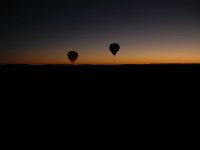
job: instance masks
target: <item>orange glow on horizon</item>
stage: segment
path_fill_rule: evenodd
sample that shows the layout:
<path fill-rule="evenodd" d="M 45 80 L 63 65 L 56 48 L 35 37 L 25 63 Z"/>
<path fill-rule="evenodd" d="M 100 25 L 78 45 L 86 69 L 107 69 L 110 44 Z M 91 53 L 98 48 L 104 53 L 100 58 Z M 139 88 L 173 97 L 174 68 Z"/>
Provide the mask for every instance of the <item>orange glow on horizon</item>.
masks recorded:
<path fill-rule="evenodd" d="M 144 46 L 138 47 L 140 46 L 130 47 L 122 47 L 118 53 L 114 57 L 109 51 L 109 50 L 104 47 L 101 49 L 90 50 L 86 49 L 80 49 L 83 51 L 78 51 L 79 55 L 78 59 L 76 60 L 75 64 L 148 64 L 171 63 L 200 63 L 200 45 L 199 44 L 195 45 L 186 45 L 176 46 L 172 45 L 164 47 L 158 46 L 157 47 L 153 46 Z M 55 47 L 52 47 L 48 53 L 45 49 L 39 50 L 34 50 L 34 52 L 26 52 L 8 56 L 4 56 L 4 62 L 0 62 L 2 64 L 10 63 L 13 64 L 72 64 L 67 57 L 67 52 L 64 47 L 60 47 L 58 51 Z"/>
<path fill-rule="evenodd" d="M 87 56 L 83 57 L 80 56 L 75 63 L 76 64 L 150 64 L 169 63 L 200 63 L 200 56 L 190 56 L 188 57 L 184 56 L 180 57 L 174 56 L 175 57 L 169 56 L 144 56 L 146 55 L 140 56 L 132 56 L 128 55 L 127 57 L 123 56 L 110 56 L 112 55 L 105 57 L 100 57 L 99 55 L 99 59 L 88 57 Z M 19 59 L 9 59 L 11 60 L 7 63 L 16 64 L 71 64 L 71 63 L 66 57 L 62 57 L 48 58 L 45 59 L 40 57 L 34 58 L 22 58 L 22 57 Z"/>

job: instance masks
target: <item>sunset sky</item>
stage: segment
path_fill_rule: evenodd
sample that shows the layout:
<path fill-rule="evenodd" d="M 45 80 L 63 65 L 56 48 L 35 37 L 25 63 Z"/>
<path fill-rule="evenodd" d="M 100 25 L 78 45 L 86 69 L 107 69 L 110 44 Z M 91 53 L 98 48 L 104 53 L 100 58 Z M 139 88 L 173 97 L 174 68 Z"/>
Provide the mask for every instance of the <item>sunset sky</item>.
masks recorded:
<path fill-rule="evenodd" d="M 14 63 L 21 64 L 69 64 L 70 62 L 67 58 L 67 52 L 73 50 L 78 51 L 79 55 L 76 64 L 131 64 L 166 63 L 200 63 L 200 0 L 2 0 L 0 6 L 0 14 L 1 18 L 0 31 L 0 64 Z M 109 50 L 109 43 L 119 43 L 121 48 L 117 55 L 113 56 Z"/>

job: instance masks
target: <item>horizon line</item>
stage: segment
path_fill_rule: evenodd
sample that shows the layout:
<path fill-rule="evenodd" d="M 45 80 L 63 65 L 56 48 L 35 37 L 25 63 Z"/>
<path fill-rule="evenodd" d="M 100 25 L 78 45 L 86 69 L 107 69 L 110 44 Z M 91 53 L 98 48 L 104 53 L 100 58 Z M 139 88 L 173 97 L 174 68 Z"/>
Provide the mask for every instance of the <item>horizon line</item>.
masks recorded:
<path fill-rule="evenodd" d="M 200 63 L 141 63 L 125 64 L 82 64 L 76 63 L 78 64 L 74 63 L 76 64 L 33 64 L 19 63 L 20 64 L 16 63 L 17 64 L 13 63 L 8 63 L 4 64 L 0 64 L 1 65 L 27 65 L 38 66 L 42 65 L 40 66 L 45 65 L 61 65 L 72 66 L 91 65 L 98 65 L 96 66 L 100 65 L 98 66 L 105 65 L 109 65 L 113 66 L 118 65 L 200 65 Z"/>

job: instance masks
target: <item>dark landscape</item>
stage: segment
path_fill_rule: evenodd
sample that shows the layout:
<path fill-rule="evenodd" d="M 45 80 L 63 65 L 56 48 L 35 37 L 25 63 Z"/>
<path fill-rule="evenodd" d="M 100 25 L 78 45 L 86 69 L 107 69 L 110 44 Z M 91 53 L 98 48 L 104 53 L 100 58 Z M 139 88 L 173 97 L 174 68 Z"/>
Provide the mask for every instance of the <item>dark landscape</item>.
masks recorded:
<path fill-rule="evenodd" d="M 167 149 L 185 147 L 192 149 L 198 145 L 199 125 L 199 99 L 200 65 L 196 64 L 183 65 L 177 64 L 167 64 L 161 65 L 154 65 L 0 65 L 1 83 L 1 100 L 5 109 L 4 115 L 8 121 L 9 130 L 12 134 L 13 141 L 15 146 L 27 149 L 113 149 Z"/>

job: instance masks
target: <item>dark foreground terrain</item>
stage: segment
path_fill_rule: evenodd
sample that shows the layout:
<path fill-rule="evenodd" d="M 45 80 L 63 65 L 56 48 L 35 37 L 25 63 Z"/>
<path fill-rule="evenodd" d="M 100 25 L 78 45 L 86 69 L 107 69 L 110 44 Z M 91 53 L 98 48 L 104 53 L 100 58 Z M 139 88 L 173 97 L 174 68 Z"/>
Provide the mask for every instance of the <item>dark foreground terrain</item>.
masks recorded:
<path fill-rule="evenodd" d="M 95 150 L 112 149 L 156 149 L 180 149 L 184 148 L 191 149 L 198 149 L 199 145 L 199 133 L 200 122 L 199 103 L 200 65 L 124 65 L 116 66 L 74 65 L 43 65 L 39 66 L 25 65 L 1 65 L 0 70 L 1 96 L 2 106 L 4 110 L 2 114 L 5 119 L 6 131 L 10 141 L 7 146 L 23 149 L 89 149 Z"/>

